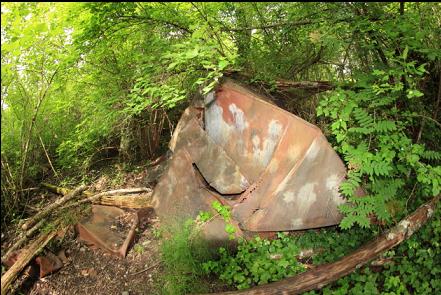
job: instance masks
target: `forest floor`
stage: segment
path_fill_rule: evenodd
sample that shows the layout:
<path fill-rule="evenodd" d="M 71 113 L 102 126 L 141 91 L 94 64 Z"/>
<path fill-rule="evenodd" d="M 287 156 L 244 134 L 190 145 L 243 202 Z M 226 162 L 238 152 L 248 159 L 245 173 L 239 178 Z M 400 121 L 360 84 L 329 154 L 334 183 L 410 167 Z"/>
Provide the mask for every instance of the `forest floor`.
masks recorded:
<path fill-rule="evenodd" d="M 27 290 L 25 294 L 121 294 L 125 295 L 144 294 L 152 294 L 157 293 L 158 288 L 157 283 L 161 274 L 161 266 L 159 262 L 159 241 L 154 237 L 152 230 L 158 223 L 154 216 L 150 216 L 150 220 L 140 226 L 133 245 L 138 245 L 140 246 L 130 248 L 126 257 L 124 258 L 115 257 L 99 249 L 91 249 L 78 240 L 72 235 L 63 245 L 68 260 L 67 265 L 57 272 L 35 282 L 31 288 Z"/>
<path fill-rule="evenodd" d="M 160 294 L 160 281 L 162 266 L 160 262 L 160 251 L 159 247 L 160 241 L 155 234 L 160 226 L 160 222 L 152 209 L 140 222 L 136 232 L 135 239 L 131 245 L 125 258 L 116 257 L 100 249 L 92 249 L 77 239 L 73 226 L 70 227 L 61 244 L 56 246 L 56 251 L 64 251 L 66 258 L 64 265 L 60 270 L 43 278 L 31 277 L 22 274 L 15 283 L 16 294 L 118 294 L 126 295 L 143 294 Z M 135 172 L 123 172 L 114 167 L 118 173 L 111 175 L 104 173 L 93 181 L 93 190 L 98 191 L 135 187 L 153 187 L 148 172 L 145 168 Z M 35 204 L 33 208 L 42 208 L 60 196 L 47 192 L 43 192 L 35 197 L 31 204 Z M 2 252 L 12 244 L 15 235 L 13 228 L 8 231 L 2 231 Z"/>

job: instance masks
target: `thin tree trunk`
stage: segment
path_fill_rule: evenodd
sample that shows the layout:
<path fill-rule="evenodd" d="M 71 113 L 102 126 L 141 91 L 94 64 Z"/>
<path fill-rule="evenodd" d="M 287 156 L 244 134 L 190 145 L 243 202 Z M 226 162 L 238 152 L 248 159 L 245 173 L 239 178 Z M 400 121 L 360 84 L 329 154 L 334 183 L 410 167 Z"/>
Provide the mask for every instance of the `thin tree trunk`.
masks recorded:
<path fill-rule="evenodd" d="M 441 96 L 441 69 L 439 71 L 439 79 L 438 90 L 437 99 L 434 108 L 433 115 L 433 119 L 436 120 L 437 120 L 439 108 L 440 108 Z M 439 66 L 441 67 L 441 65 Z"/>
<path fill-rule="evenodd" d="M 54 174 L 58 179 L 58 174 L 54 168 L 54 167 L 50 158 L 48 154 L 44 144 L 42 140 L 41 136 L 39 136 L 39 139 L 42 146 L 47 159 L 53 172 L 54 172 Z"/>
<path fill-rule="evenodd" d="M 29 151 L 29 147 L 32 135 L 32 130 L 35 124 L 38 113 L 42 103 L 45 98 L 50 87 L 58 71 L 58 69 L 56 69 L 47 82 L 47 85 L 45 89 L 39 96 L 36 107 L 35 107 L 33 116 L 32 117 L 28 132 L 28 137 L 25 144 L 22 159 L 20 176 L 20 180 L 19 184 L 21 189 L 23 188 L 23 184 L 25 168 L 26 168 L 27 156 Z"/>

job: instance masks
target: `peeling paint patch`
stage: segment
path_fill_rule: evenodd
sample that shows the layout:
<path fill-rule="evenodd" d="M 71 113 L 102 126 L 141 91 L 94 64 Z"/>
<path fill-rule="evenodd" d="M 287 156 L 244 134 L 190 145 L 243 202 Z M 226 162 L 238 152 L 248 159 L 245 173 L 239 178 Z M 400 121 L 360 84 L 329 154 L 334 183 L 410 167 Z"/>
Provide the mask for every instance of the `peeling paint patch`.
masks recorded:
<path fill-rule="evenodd" d="M 229 110 L 233 116 L 236 129 L 242 132 L 247 128 L 249 127 L 249 125 L 244 115 L 244 112 L 233 103 L 229 105 Z"/>
<path fill-rule="evenodd" d="M 286 203 L 290 203 L 294 201 L 295 196 L 293 192 L 292 191 L 288 191 L 283 194 L 283 198 Z"/>
<path fill-rule="evenodd" d="M 260 137 L 257 135 L 253 135 L 252 139 L 253 147 L 253 151 L 256 152 L 256 151 L 261 149 L 259 147 L 260 145 Z"/>
<path fill-rule="evenodd" d="M 283 128 L 281 124 L 276 120 L 271 120 L 268 126 L 268 133 L 269 135 L 267 139 L 266 138 L 264 142 L 263 153 L 263 165 L 266 166 L 269 162 L 270 161 L 277 144 L 281 133 Z"/>
<path fill-rule="evenodd" d="M 225 122 L 223 118 L 223 111 L 222 107 L 221 107 L 216 104 L 212 104 L 206 111 L 206 120 L 205 125 L 207 134 L 218 144 L 222 144 L 226 142 L 230 136 L 229 134 L 233 131 L 234 127 Z"/>
<path fill-rule="evenodd" d="M 268 132 L 271 138 L 277 137 L 278 138 L 282 130 L 282 125 L 278 122 L 280 121 L 275 120 L 271 120 L 268 127 Z"/>
<path fill-rule="evenodd" d="M 297 228 L 303 226 L 303 223 L 302 218 L 295 218 L 291 220 L 291 225 L 294 227 L 292 228 Z"/>
<path fill-rule="evenodd" d="M 299 190 L 297 194 L 297 199 L 298 203 L 296 204 L 297 206 L 297 212 L 306 212 L 316 200 L 317 196 L 314 190 L 317 183 L 313 182 L 314 183 L 308 183 L 302 186 Z"/>
<path fill-rule="evenodd" d="M 326 180 L 326 188 L 331 191 L 335 191 L 336 188 L 338 188 L 339 180 L 339 178 L 337 174 L 331 174 L 333 175 L 328 176 Z"/>
<path fill-rule="evenodd" d="M 245 190 L 245 189 L 249 187 L 250 184 L 249 183 L 247 179 L 243 176 L 242 177 L 240 183 L 241 188 Z"/>
<path fill-rule="evenodd" d="M 312 161 L 316 158 L 320 150 L 320 146 L 317 139 L 313 141 L 306 153 L 306 159 Z"/>
<path fill-rule="evenodd" d="M 345 203 L 345 200 L 340 196 L 339 189 L 340 179 L 338 175 L 337 174 L 333 174 L 329 176 L 328 176 L 325 183 L 327 190 L 331 193 L 331 197 L 335 204 L 339 205 Z"/>
<path fill-rule="evenodd" d="M 260 138 L 256 135 L 252 136 L 253 150 L 253 154 L 255 159 L 260 162 L 263 166 L 267 166 L 271 159 L 281 134 L 283 127 L 277 120 L 271 120 L 268 126 L 267 134 L 268 134 L 263 143 L 263 147 L 264 148 L 260 149 Z"/>

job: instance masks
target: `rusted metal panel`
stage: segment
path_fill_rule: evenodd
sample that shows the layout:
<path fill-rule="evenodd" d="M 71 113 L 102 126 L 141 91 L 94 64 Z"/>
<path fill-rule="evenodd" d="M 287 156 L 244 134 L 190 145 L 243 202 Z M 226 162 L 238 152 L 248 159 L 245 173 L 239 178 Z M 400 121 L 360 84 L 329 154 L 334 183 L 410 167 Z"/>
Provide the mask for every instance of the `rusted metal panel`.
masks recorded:
<path fill-rule="evenodd" d="M 125 257 L 128 249 L 135 236 L 135 232 L 139 219 L 136 213 L 127 212 L 122 209 L 116 207 L 97 205 L 92 205 L 92 215 L 82 221 L 75 226 L 77 232 L 80 240 L 82 240 L 94 247 L 102 249 L 116 256 Z M 125 226 L 121 228 L 118 228 L 120 224 Z"/>
<path fill-rule="evenodd" d="M 205 188 L 203 183 L 199 180 L 195 170 L 192 165 L 191 155 L 183 148 L 175 151 L 170 162 L 168 170 L 163 174 L 154 191 L 152 197 L 152 203 L 158 216 L 167 216 L 169 219 L 174 217 L 189 216 L 196 217 L 199 212 L 210 210 L 210 204 L 217 199 L 214 194 L 210 192 Z"/>
<path fill-rule="evenodd" d="M 342 219 L 337 206 L 345 201 L 339 194 L 338 188 L 346 173 L 345 166 L 317 127 L 266 101 L 257 95 L 229 80 L 206 96 L 204 116 L 196 109 L 190 109 L 185 112 L 179 125 L 179 132 L 175 132 L 171 145 L 174 150 L 173 160 L 166 175 L 160 181 L 154 192 L 159 216 L 171 216 L 177 204 L 182 203 L 180 215 L 195 217 L 200 210 L 210 210 L 210 203 L 216 199 L 231 206 L 234 219 L 242 230 L 257 232 L 295 230 L 318 227 L 336 224 Z M 209 187 L 198 180 L 198 175 L 191 168 L 194 163 L 197 167 L 203 178 L 209 182 Z M 205 132 L 201 126 L 201 117 L 204 117 Z M 233 197 L 227 194 L 236 193 Z"/>
<path fill-rule="evenodd" d="M 338 187 L 345 175 L 344 166 L 339 166 L 335 159 L 335 153 L 329 146 L 323 136 L 320 136 L 315 139 L 308 149 L 303 158 L 298 165 L 294 165 L 286 175 L 284 179 L 276 185 L 275 189 L 270 189 L 263 192 L 265 196 L 259 204 L 259 210 L 254 213 L 246 222 L 246 229 L 253 231 L 303 229 L 326 226 L 335 224 L 340 221 L 341 216 L 337 209 L 337 205 L 341 204 L 344 200 L 339 196 Z"/>
<path fill-rule="evenodd" d="M 38 265 L 39 265 L 40 269 L 40 275 L 39 273 L 40 278 L 42 278 L 48 275 L 57 271 L 63 267 L 63 263 L 61 259 L 57 256 L 51 252 L 48 251 L 45 256 L 38 256 L 35 260 Z"/>
<path fill-rule="evenodd" d="M 185 147 L 185 149 L 189 154 L 192 161 L 197 167 L 207 182 L 211 186 L 217 191 L 222 194 L 238 194 L 242 192 L 249 186 L 249 182 L 241 172 L 239 167 L 235 163 L 226 153 L 223 149 L 212 140 L 194 118 L 188 121 L 187 125 L 180 132 L 179 138 L 176 142 L 176 148 L 180 149 Z"/>
<path fill-rule="evenodd" d="M 209 136 L 226 151 L 226 152 L 246 174 L 245 177 L 252 182 L 256 181 L 259 176 L 268 164 L 288 123 L 288 117 L 283 115 L 276 117 L 271 115 L 273 106 L 263 101 L 257 100 L 255 96 L 251 96 L 251 94 L 238 91 L 235 87 L 220 87 L 216 93 L 209 94 L 206 98 L 205 125 L 206 130 Z"/>
<path fill-rule="evenodd" d="M 186 127 L 189 121 L 193 119 L 197 119 L 201 120 L 203 112 L 203 110 L 199 108 L 193 107 L 188 107 L 183 113 L 174 131 L 171 139 L 169 143 L 169 147 L 172 152 L 174 151 L 177 143 L 178 139 L 182 139 L 182 136 L 180 136 L 182 129 Z"/>

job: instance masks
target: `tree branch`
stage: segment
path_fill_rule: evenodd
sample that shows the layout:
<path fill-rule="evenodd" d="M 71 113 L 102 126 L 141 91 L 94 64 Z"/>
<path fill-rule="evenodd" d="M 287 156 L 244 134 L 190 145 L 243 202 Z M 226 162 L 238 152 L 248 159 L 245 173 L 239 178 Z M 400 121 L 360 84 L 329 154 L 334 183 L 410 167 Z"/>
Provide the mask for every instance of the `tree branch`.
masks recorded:
<path fill-rule="evenodd" d="M 432 216 L 440 196 L 439 194 L 434 199 L 418 208 L 415 212 L 405 218 L 393 228 L 375 239 L 369 242 L 357 250 L 335 262 L 318 266 L 308 271 L 293 277 L 287 278 L 274 283 L 267 284 L 246 290 L 229 292 L 217 293 L 215 294 L 297 294 L 316 289 L 320 289 L 332 282 L 352 272 L 378 256 L 379 254 L 396 246 L 408 238 L 422 226 Z"/>

